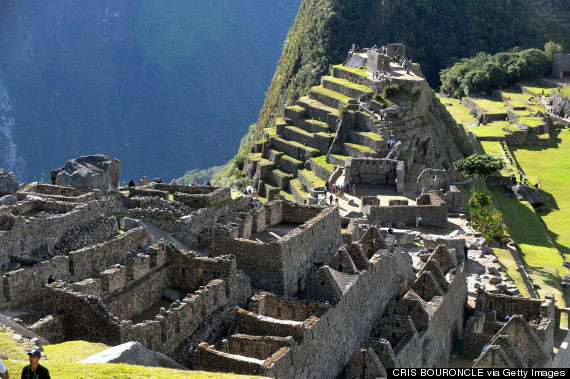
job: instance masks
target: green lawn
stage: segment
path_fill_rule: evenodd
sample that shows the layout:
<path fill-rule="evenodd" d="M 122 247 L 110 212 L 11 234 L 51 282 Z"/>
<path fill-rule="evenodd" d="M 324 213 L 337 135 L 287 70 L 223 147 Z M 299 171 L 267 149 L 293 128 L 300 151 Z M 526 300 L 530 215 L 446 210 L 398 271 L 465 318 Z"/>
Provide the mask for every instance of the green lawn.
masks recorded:
<path fill-rule="evenodd" d="M 82 364 L 77 362 L 99 352 L 108 349 L 108 346 L 98 343 L 91 343 L 83 341 L 73 341 L 64 343 L 44 346 L 43 351 L 45 357 L 41 359 L 41 364 L 48 368 L 52 378 L 80 379 L 87 378 L 114 378 L 119 379 L 142 378 L 164 379 L 179 378 L 212 378 L 222 378 L 227 379 L 236 378 L 253 378 L 253 376 L 243 376 L 232 374 L 225 374 L 195 371 L 188 371 L 121 364 Z M 27 352 L 31 349 L 18 340 L 12 338 L 12 333 L 0 328 L 0 356 L 3 357 L 2 361 L 7 367 L 11 378 L 18 378 L 23 367 L 29 363 Z"/>
<path fill-rule="evenodd" d="M 370 72 L 367 69 L 363 68 L 357 68 L 349 67 L 341 65 L 335 65 L 334 67 L 347 71 L 363 76 L 367 77 Z"/>
<path fill-rule="evenodd" d="M 502 214 L 509 233 L 516 243 L 526 270 L 534 283 L 539 285 L 541 289 L 537 290 L 541 298 L 548 294 L 554 294 L 559 305 L 565 306 L 570 303 L 569 291 L 565 294 L 560 282 L 561 277 L 567 274 L 568 270 L 562 266 L 563 258 L 550 240 L 541 222 L 530 205 L 526 202 L 522 202 L 516 199 L 506 197 L 504 188 L 491 188 L 496 207 Z"/>
<path fill-rule="evenodd" d="M 482 109 L 488 114 L 501 114 L 507 112 L 506 106 L 504 102 L 491 98 L 481 98 L 477 99 L 472 99 L 477 106 Z"/>
<path fill-rule="evenodd" d="M 536 95 L 544 94 L 545 95 L 549 95 L 552 91 L 554 88 L 544 86 L 534 83 L 521 83 L 521 87 L 531 92 Z"/>
<path fill-rule="evenodd" d="M 522 276 L 517 269 L 517 265 L 515 260 L 512 256 L 510 252 L 506 249 L 493 248 L 492 253 L 498 258 L 501 265 L 504 269 L 505 273 L 512 279 L 523 297 L 531 297 L 523 281 Z"/>
<path fill-rule="evenodd" d="M 505 127 L 511 126 L 508 121 L 495 121 L 484 125 L 474 126 L 467 129 L 474 133 L 476 137 L 499 137 L 501 138 L 510 133 L 502 129 Z"/>
<path fill-rule="evenodd" d="M 570 86 L 566 86 L 568 85 L 564 86 L 563 86 L 561 90 L 557 91 L 559 93 L 565 97 L 569 99 L 570 99 Z"/>
<path fill-rule="evenodd" d="M 521 117 L 517 120 L 516 124 L 524 124 L 528 125 L 532 127 L 536 127 L 542 125 L 546 123 L 544 118 L 540 117 Z"/>

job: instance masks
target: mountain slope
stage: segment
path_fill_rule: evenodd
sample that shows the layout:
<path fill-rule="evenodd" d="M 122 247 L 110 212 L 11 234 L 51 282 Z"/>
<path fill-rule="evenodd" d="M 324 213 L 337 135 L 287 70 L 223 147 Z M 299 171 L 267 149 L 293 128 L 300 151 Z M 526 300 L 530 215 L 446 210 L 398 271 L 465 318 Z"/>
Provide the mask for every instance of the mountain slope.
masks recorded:
<path fill-rule="evenodd" d="M 365 47 L 392 42 L 406 43 L 409 57 L 421 64 L 423 72 L 432 86 L 438 85 L 440 70 L 448 66 L 459 58 L 475 55 L 479 50 L 492 53 L 509 49 L 515 46 L 526 47 L 543 47 L 548 40 L 553 40 L 567 47 L 570 40 L 568 30 L 538 15 L 536 9 L 531 7 L 527 0 L 485 0 L 474 2 L 467 0 L 450 0 L 432 1 L 426 0 L 346 1 L 303 0 L 298 15 L 287 37 L 283 52 L 258 120 L 258 132 L 269 125 L 275 115 L 282 115 L 282 106 L 307 93 L 321 75 L 326 74 L 330 65 L 344 60 L 352 43 Z"/>

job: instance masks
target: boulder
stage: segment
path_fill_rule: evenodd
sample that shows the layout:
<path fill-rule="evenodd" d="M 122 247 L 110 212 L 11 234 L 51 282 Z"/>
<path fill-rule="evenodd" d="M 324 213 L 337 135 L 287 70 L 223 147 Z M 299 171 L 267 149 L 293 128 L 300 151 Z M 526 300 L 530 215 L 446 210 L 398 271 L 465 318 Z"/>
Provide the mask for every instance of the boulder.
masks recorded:
<path fill-rule="evenodd" d="M 521 197 L 523 200 L 527 201 L 534 207 L 544 204 L 545 200 L 545 195 L 543 191 L 539 189 L 532 187 L 522 183 L 519 183 L 511 188 L 517 197 Z"/>
<path fill-rule="evenodd" d="M 79 361 L 79 363 L 124 363 L 134 365 L 140 365 L 152 367 L 159 367 L 186 370 L 187 368 L 179 364 L 170 358 L 160 353 L 152 351 L 146 348 L 138 342 L 128 342 L 103 351 Z"/>
<path fill-rule="evenodd" d="M 51 171 L 51 180 L 53 184 L 78 188 L 93 189 L 98 189 L 107 192 L 115 192 L 119 190 L 121 171 L 121 161 L 117 159 L 103 155 L 92 155 L 85 156 L 75 159 L 68 160 L 63 167 Z"/>
<path fill-rule="evenodd" d="M 17 201 L 17 199 L 15 195 L 6 195 L 2 197 L 0 197 L 0 206 L 9 206 L 14 205 Z"/>
<path fill-rule="evenodd" d="M 16 177 L 13 172 L 10 172 L 4 169 L 0 169 L 0 196 L 12 194 L 13 196 L 18 191 L 19 185 Z"/>

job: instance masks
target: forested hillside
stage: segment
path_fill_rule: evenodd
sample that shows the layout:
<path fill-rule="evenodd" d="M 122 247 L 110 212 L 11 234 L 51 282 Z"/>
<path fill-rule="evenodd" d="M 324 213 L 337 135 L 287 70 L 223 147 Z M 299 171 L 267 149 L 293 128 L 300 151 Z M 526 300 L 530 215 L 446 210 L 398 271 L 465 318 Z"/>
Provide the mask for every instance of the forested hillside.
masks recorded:
<path fill-rule="evenodd" d="M 111 0 L 93 1 L 59 0 L 42 1 L 8 0 L 0 2 L 0 166 L 15 171 L 20 181 L 30 181 L 64 164 L 67 159 L 94 153 L 107 154 L 123 160 L 123 178 L 147 176 L 179 177 L 187 170 L 225 163 L 237 150 L 240 139 L 257 116 L 288 30 L 301 1 L 259 0 L 218 0 L 214 2 L 205 0 Z"/>
<path fill-rule="evenodd" d="M 420 63 L 424 74 L 432 86 L 439 86 L 439 72 L 461 58 L 475 55 L 480 52 L 493 53 L 508 50 L 516 46 L 524 48 L 541 48 L 550 40 L 560 43 L 565 49 L 569 46 L 570 36 L 568 30 L 539 16 L 527 0 L 483 0 L 475 2 L 470 0 L 393 0 L 381 1 L 357 0 L 348 2 L 340 0 L 303 0 L 295 22 L 287 37 L 282 56 L 258 120 L 258 131 L 268 125 L 274 113 L 280 114 L 283 105 L 306 93 L 319 77 L 328 71 L 330 65 L 344 61 L 349 47 L 354 43 L 363 47 L 392 42 L 406 43 L 409 57 Z"/>

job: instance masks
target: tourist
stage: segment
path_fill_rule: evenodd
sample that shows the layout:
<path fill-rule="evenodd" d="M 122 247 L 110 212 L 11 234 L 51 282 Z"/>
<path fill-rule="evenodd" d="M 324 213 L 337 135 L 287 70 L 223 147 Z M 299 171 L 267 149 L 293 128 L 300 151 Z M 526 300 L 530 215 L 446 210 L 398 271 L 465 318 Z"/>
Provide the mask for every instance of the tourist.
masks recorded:
<path fill-rule="evenodd" d="M 211 183 L 209 179 L 206 181 L 206 186 L 211 186 Z"/>
<path fill-rule="evenodd" d="M 333 198 L 334 200 L 333 195 L 331 192 L 329 199 L 330 199 L 330 204 L 333 205 Z"/>
<path fill-rule="evenodd" d="M 0 361 L 0 373 L 1 377 L 0 378 L 5 379 L 9 379 L 9 375 L 8 370 L 4 364 L 3 364 L 1 360 Z"/>
<path fill-rule="evenodd" d="M 420 215 L 417 215 L 416 218 L 416 228 L 420 226 L 421 220 L 422 219 Z"/>
<path fill-rule="evenodd" d="M 162 178 L 160 177 L 156 179 L 156 183 L 163 183 Z"/>
<path fill-rule="evenodd" d="M 353 196 L 356 196 L 356 186 L 354 183 L 352 186 L 352 190 Z"/>
<path fill-rule="evenodd" d="M 172 179 L 171 184 L 176 185 L 177 184 L 176 179 Z"/>
<path fill-rule="evenodd" d="M 49 370 L 43 366 L 39 364 L 41 357 L 41 352 L 38 350 L 33 350 L 28 353 L 30 364 L 24 367 L 22 371 L 21 378 L 24 379 L 51 379 L 50 377 Z"/>
<path fill-rule="evenodd" d="M 197 186 L 197 183 L 195 179 L 191 182 L 191 186 Z"/>
<path fill-rule="evenodd" d="M 135 183 L 132 178 L 131 178 L 128 184 L 128 187 L 135 187 Z"/>
<path fill-rule="evenodd" d="M 335 199 L 334 197 L 337 207 L 339 204 L 339 200 L 338 196 L 335 195 Z"/>
<path fill-rule="evenodd" d="M 145 254 L 149 254 L 149 248 L 148 243 L 145 242 L 144 245 L 144 252 Z"/>
<path fill-rule="evenodd" d="M 54 275 L 50 275 L 47 281 L 48 284 L 50 284 L 54 282 L 55 280 L 53 276 Z"/>
<path fill-rule="evenodd" d="M 137 248 L 137 253 L 142 253 L 142 245 L 139 241 Z"/>
<path fill-rule="evenodd" d="M 506 316 L 505 317 L 505 322 L 511 321 L 510 320 L 512 317 L 508 315 Z"/>

